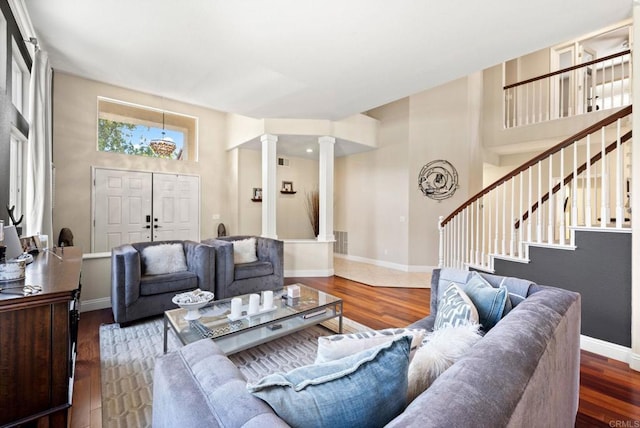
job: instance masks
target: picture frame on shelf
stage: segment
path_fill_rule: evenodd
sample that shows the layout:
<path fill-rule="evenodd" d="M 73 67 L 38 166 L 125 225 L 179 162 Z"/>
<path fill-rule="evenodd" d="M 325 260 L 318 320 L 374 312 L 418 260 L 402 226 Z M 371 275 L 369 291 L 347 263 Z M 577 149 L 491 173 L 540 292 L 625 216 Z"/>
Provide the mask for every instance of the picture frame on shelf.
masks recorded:
<path fill-rule="evenodd" d="M 281 193 L 287 193 L 292 194 L 296 192 L 293 189 L 293 182 L 291 181 L 282 181 L 282 184 Z"/>

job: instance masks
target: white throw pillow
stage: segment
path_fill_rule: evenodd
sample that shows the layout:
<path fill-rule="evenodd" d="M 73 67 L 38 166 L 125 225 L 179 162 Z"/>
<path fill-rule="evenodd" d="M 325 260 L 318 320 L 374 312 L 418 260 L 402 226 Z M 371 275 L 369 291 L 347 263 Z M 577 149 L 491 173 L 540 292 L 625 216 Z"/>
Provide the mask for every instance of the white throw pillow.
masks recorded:
<path fill-rule="evenodd" d="M 247 263 L 254 262 L 258 260 L 256 252 L 256 239 L 252 237 L 242 240 L 233 241 L 234 255 L 234 264 Z"/>
<path fill-rule="evenodd" d="M 318 343 L 317 356 L 315 362 L 317 364 L 340 359 L 391 341 L 400 336 L 408 336 L 412 337 L 410 352 L 410 360 L 424 339 L 427 330 L 421 329 L 393 328 L 366 331 L 348 334 L 342 334 L 327 336 L 322 336 L 318 338 Z"/>
<path fill-rule="evenodd" d="M 186 260 L 182 244 L 162 244 L 149 246 L 143 249 L 142 255 L 146 268 L 145 275 L 156 275 L 179 272 L 187 270 Z"/>
<path fill-rule="evenodd" d="M 407 403 L 411 402 L 434 382 L 437 377 L 467 353 L 470 348 L 482 337 L 480 330 L 481 324 L 466 324 L 459 326 L 447 326 L 427 335 L 424 340 L 424 344 L 417 350 L 409 366 Z"/>

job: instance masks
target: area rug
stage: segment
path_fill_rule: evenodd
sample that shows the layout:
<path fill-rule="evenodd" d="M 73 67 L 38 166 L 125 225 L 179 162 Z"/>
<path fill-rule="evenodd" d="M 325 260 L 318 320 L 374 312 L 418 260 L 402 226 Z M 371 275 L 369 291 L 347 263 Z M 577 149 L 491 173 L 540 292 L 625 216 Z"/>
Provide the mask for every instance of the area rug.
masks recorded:
<path fill-rule="evenodd" d="M 102 395 L 102 411 L 103 427 L 151 427 L 152 407 L 153 372 L 155 359 L 163 353 L 163 322 L 162 317 L 121 328 L 118 323 L 100 326 L 100 348 Z M 337 320 L 329 320 L 321 326 L 314 326 L 230 356 L 232 360 L 248 380 L 255 381 L 268 374 L 279 371 L 286 371 L 314 362 L 317 348 L 317 337 L 330 334 L 337 329 Z M 343 329 L 345 333 L 368 330 L 366 326 L 344 318 Z M 182 346 L 171 330 L 168 337 L 168 351 L 174 350 Z"/>
<path fill-rule="evenodd" d="M 430 288 L 431 274 L 423 272 L 408 272 L 379 266 L 367 263 L 359 262 L 340 257 L 334 257 L 334 275 L 340 277 L 368 285 L 380 287 L 421 288 Z"/>

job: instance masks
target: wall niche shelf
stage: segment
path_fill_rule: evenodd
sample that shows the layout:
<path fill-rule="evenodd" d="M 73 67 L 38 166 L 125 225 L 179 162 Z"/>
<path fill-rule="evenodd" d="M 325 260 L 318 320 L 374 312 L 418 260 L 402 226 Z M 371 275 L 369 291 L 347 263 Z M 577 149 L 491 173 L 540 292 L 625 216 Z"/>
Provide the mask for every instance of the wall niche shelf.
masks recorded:
<path fill-rule="evenodd" d="M 280 193 L 285 194 L 294 194 L 298 192 L 294 191 L 289 191 L 281 190 Z"/>
<path fill-rule="evenodd" d="M 251 201 L 256 202 L 262 202 L 262 198 L 251 198 Z"/>

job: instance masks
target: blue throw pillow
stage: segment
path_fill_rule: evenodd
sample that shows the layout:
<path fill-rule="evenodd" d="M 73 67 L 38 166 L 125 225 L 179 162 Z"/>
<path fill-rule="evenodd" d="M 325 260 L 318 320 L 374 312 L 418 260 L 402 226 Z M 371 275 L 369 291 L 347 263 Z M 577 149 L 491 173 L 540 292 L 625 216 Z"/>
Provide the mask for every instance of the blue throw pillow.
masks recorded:
<path fill-rule="evenodd" d="M 402 412 L 406 406 L 406 396 L 408 384 L 408 371 L 411 337 L 401 335 L 393 341 L 338 360 L 297 368 L 288 373 L 276 373 L 265 377 L 255 384 L 246 385 L 249 391 L 269 404 L 280 418 L 293 427 L 361 427 L 384 426 Z"/>
<path fill-rule="evenodd" d="M 436 317 L 434 323 L 434 330 L 438 330 L 443 328 L 471 324 L 477 324 L 479 320 L 478 312 L 473 303 L 463 290 L 455 283 L 451 283 L 444 293 L 438 305 Z"/>
<path fill-rule="evenodd" d="M 489 331 L 507 313 L 511 310 L 511 302 L 507 288 L 502 285 L 496 289 L 484 279 L 479 273 L 474 271 L 467 282 L 462 288 L 474 304 L 478 311 L 479 321 L 482 325 L 485 331 Z"/>

